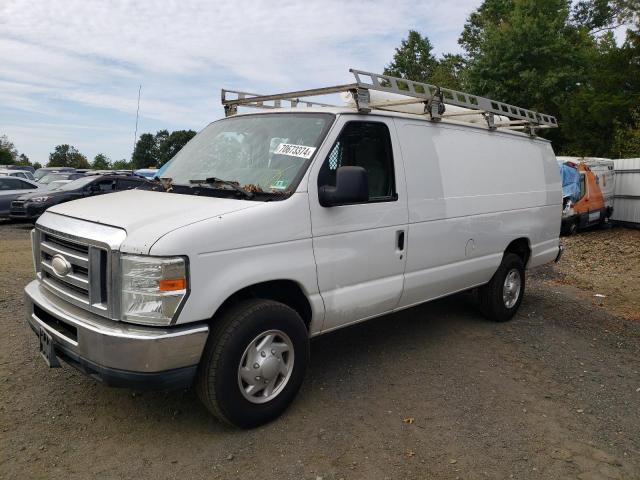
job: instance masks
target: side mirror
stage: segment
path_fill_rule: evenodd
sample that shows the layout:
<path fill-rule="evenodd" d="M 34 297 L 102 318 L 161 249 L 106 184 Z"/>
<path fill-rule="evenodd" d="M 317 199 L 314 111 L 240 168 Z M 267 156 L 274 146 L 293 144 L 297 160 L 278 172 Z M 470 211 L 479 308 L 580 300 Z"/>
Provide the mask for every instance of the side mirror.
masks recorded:
<path fill-rule="evenodd" d="M 346 204 L 367 202 L 369 198 L 368 175 L 366 171 L 363 167 L 351 166 L 344 166 L 338 168 L 336 172 L 336 187 L 326 185 L 319 187 L 319 202 L 322 207 L 329 207 Z"/>

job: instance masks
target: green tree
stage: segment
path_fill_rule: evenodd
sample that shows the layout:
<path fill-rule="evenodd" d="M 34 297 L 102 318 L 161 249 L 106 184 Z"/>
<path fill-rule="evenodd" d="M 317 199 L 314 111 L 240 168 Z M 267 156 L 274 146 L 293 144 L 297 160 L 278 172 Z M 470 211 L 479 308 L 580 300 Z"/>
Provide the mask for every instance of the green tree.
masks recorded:
<path fill-rule="evenodd" d="M 53 167 L 89 168 L 89 163 L 86 157 L 78 151 L 76 147 L 65 144 L 55 146 L 54 152 L 50 153 L 49 158 L 48 166 Z"/>
<path fill-rule="evenodd" d="M 400 46 L 396 50 L 392 61 L 384 70 L 384 74 L 422 82 L 428 82 L 436 67 L 437 63 L 435 57 L 431 54 L 433 48 L 428 38 L 413 30 L 410 30 L 407 39 L 403 39 Z"/>
<path fill-rule="evenodd" d="M 158 146 L 158 162 L 157 166 L 160 167 L 163 165 L 176 155 L 186 144 L 190 140 L 196 135 L 196 132 L 192 130 L 179 130 L 173 132 L 158 142 L 158 138 L 156 135 L 156 139 Z"/>
<path fill-rule="evenodd" d="M 631 114 L 632 121 L 627 126 L 618 122 L 614 122 L 613 129 L 613 143 L 611 149 L 611 156 L 614 158 L 636 158 L 640 157 L 640 105 Z"/>
<path fill-rule="evenodd" d="M 592 42 L 589 38 L 568 25 L 569 10 L 566 0 L 515 0 L 512 11 L 496 25 L 485 25 L 476 56 L 470 58 L 468 76 L 471 89 L 476 93 L 520 106 L 541 110 L 546 113 L 557 114 L 561 103 L 576 89 L 576 84 L 583 82 L 586 65 L 585 48 Z"/>
<path fill-rule="evenodd" d="M 473 59 L 480 55 L 485 42 L 486 32 L 499 26 L 508 16 L 513 9 L 514 4 L 514 0 L 485 0 L 477 10 L 471 13 L 465 24 L 458 42 L 466 52 L 469 58 Z"/>
<path fill-rule="evenodd" d="M 450 88 L 456 90 L 465 90 L 467 87 L 466 72 L 466 60 L 462 55 L 446 54 L 440 59 L 439 59 L 431 77 L 430 82 L 438 86 Z"/>
<path fill-rule="evenodd" d="M 582 83 L 560 107 L 560 129 L 559 146 L 562 153 L 581 156 L 616 156 L 615 148 L 611 140 L 617 134 L 634 131 L 634 115 L 637 115 L 635 108 L 640 104 L 640 65 L 633 60 L 640 57 L 640 51 L 629 42 L 617 47 L 612 31 L 599 38 L 595 47 L 589 53 L 589 68 Z"/>
<path fill-rule="evenodd" d="M 158 168 L 175 156 L 188 141 L 196 135 L 196 132 L 192 130 L 179 130 L 171 132 L 165 129 L 159 131 L 154 135 L 149 133 L 142 134 L 136 144 L 132 158 L 132 168 Z"/>
<path fill-rule="evenodd" d="M 574 3 L 572 15 L 572 20 L 576 25 L 587 28 L 592 33 L 598 33 L 602 31 L 610 31 L 624 25 L 638 24 L 640 20 L 640 0 L 581 0 Z"/>
<path fill-rule="evenodd" d="M 113 170 L 129 170 L 133 168 L 132 164 L 124 159 L 120 159 L 113 162 L 111 166 Z"/>
<path fill-rule="evenodd" d="M 24 166 L 28 166 L 32 165 L 28 157 L 23 153 L 19 154 L 16 160 L 16 165 Z"/>
<path fill-rule="evenodd" d="M 38 162 L 34 162 L 33 165 L 32 165 L 35 170 L 37 170 L 41 168 L 42 168 L 42 164 L 41 164 Z"/>
<path fill-rule="evenodd" d="M 6 135 L 0 135 L 0 165 L 11 165 L 15 163 L 18 156 L 18 153 L 13 143 L 9 139 Z"/>
<path fill-rule="evenodd" d="M 131 167 L 136 169 L 140 168 L 155 168 L 158 164 L 156 144 L 154 135 L 150 133 L 145 133 L 140 136 L 137 142 L 132 156 Z M 115 169 L 115 162 L 114 167 Z"/>
<path fill-rule="evenodd" d="M 162 152 L 162 145 L 166 142 L 170 135 L 169 131 L 165 129 L 156 132 L 154 139 L 155 144 L 154 149 L 154 157 L 156 161 L 155 166 L 158 166 L 162 160 L 163 153 Z"/>
<path fill-rule="evenodd" d="M 586 0 L 573 3 L 566 0 L 487 0 L 469 17 L 459 41 L 467 53 L 468 69 L 466 76 L 469 91 L 557 116 L 560 128 L 547 133 L 558 153 L 591 156 L 614 156 L 612 140 L 615 132 L 634 131 L 632 113 L 640 101 L 640 38 L 638 34 L 638 0 Z M 623 45 L 617 46 L 612 33 L 601 33 L 614 27 L 621 21 L 631 27 Z"/>
<path fill-rule="evenodd" d="M 100 153 L 95 156 L 91 166 L 92 169 L 101 170 L 105 170 L 110 168 L 110 159 L 104 154 Z"/>
<path fill-rule="evenodd" d="M 488 0 L 478 9 L 476 17 L 471 17 L 459 42 L 468 50 L 468 88 L 474 93 L 559 117 L 567 102 L 587 79 L 589 64 L 589 53 L 594 47 L 594 42 L 587 32 L 569 23 L 569 4 L 567 0 L 513 0 L 508 10 L 506 1 Z M 564 132 L 553 131 L 546 134 L 561 150 L 566 140 L 563 136 Z M 489 5 L 493 8 L 485 9 Z"/>

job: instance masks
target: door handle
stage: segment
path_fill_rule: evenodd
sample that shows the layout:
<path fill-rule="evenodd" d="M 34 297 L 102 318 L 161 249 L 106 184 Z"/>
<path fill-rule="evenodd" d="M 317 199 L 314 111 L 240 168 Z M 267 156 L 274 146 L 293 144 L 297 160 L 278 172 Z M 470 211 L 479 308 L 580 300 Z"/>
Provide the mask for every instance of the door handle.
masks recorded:
<path fill-rule="evenodd" d="M 397 247 L 399 251 L 403 251 L 404 249 L 405 238 L 405 234 L 404 230 L 400 230 L 398 231 L 397 232 Z"/>

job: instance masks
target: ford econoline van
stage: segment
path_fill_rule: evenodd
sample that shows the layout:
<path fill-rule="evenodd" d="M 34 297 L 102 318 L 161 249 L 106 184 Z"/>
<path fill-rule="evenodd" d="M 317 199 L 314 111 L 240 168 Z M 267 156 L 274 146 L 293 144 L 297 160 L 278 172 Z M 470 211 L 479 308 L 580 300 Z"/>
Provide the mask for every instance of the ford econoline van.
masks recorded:
<path fill-rule="evenodd" d="M 309 338 L 455 293 L 476 289 L 482 313 L 499 323 L 514 317 L 525 294 L 525 269 L 558 259 L 562 200 L 558 167 L 550 143 L 531 133 L 556 121 L 550 117 L 476 97 L 447 97 L 446 90 L 391 77 L 375 76 L 370 84 L 363 81 L 306 94 L 349 91 L 355 102 L 338 108 L 298 100 L 301 92 L 260 97 L 243 95 L 224 103 L 228 117 L 208 125 L 176 155 L 152 190 L 132 190 L 55 205 L 40 217 L 32 234 L 36 279 L 26 287 L 27 321 L 38 337 L 43 358 L 53 368 L 62 360 L 107 385 L 164 388 L 194 386 L 205 406 L 224 422 L 250 428 L 276 418 L 291 403 L 301 385 L 309 360 Z M 386 90 L 405 99 L 375 103 L 373 93 Z M 237 106 L 266 107 L 262 112 L 237 114 Z M 414 102 L 419 113 L 396 108 Z M 446 116 L 460 106 L 471 110 Z"/>

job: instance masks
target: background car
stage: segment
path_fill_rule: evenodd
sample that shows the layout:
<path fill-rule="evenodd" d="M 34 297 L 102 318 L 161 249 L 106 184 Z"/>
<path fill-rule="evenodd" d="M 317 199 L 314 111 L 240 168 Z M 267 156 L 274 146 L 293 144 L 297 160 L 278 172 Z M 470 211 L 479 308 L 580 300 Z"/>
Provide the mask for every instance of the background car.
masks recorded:
<path fill-rule="evenodd" d="M 75 180 L 84 177 L 84 174 L 80 173 L 72 172 L 57 172 L 53 173 L 49 173 L 38 180 L 39 183 L 46 185 L 54 181 L 59 180 Z"/>
<path fill-rule="evenodd" d="M 34 176 L 35 180 L 38 181 L 47 174 L 57 172 L 75 172 L 77 169 L 70 167 L 43 167 L 35 171 Z"/>
<path fill-rule="evenodd" d="M 10 215 L 10 203 L 26 193 L 35 191 L 39 189 L 38 183 L 31 180 L 20 178 L 13 176 L 0 176 L 0 217 L 5 217 Z"/>
<path fill-rule="evenodd" d="M 152 169 L 148 168 L 150 169 L 140 169 L 133 171 L 134 175 L 135 175 L 147 178 L 153 178 L 156 174 L 158 171 L 158 169 Z"/>
<path fill-rule="evenodd" d="M 22 170 L 12 169 L 7 169 L 9 168 L 5 169 L 0 169 L 0 176 L 13 176 L 19 178 L 24 178 L 30 180 L 35 181 L 34 176 L 31 172 Z"/>
<path fill-rule="evenodd" d="M 35 170 L 33 166 L 27 165 L 0 165 L 0 169 L 15 170 L 19 170 L 28 171 L 33 174 Z"/>
<path fill-rule="evenodd" d="M 133 176 L 115 175 L 105 175 L 101 176 L 84 176 L 55 189 L 46 189 L 21 196 L 12 202 L 10 208 L 10 217 L 14 219 L 26 219 L 33 220 L 38 218 L 48 208 L 57 204 L 91 196 L 138 188 L 143 189 L 157 188 L 155 184 L 143 178 Z"/>

